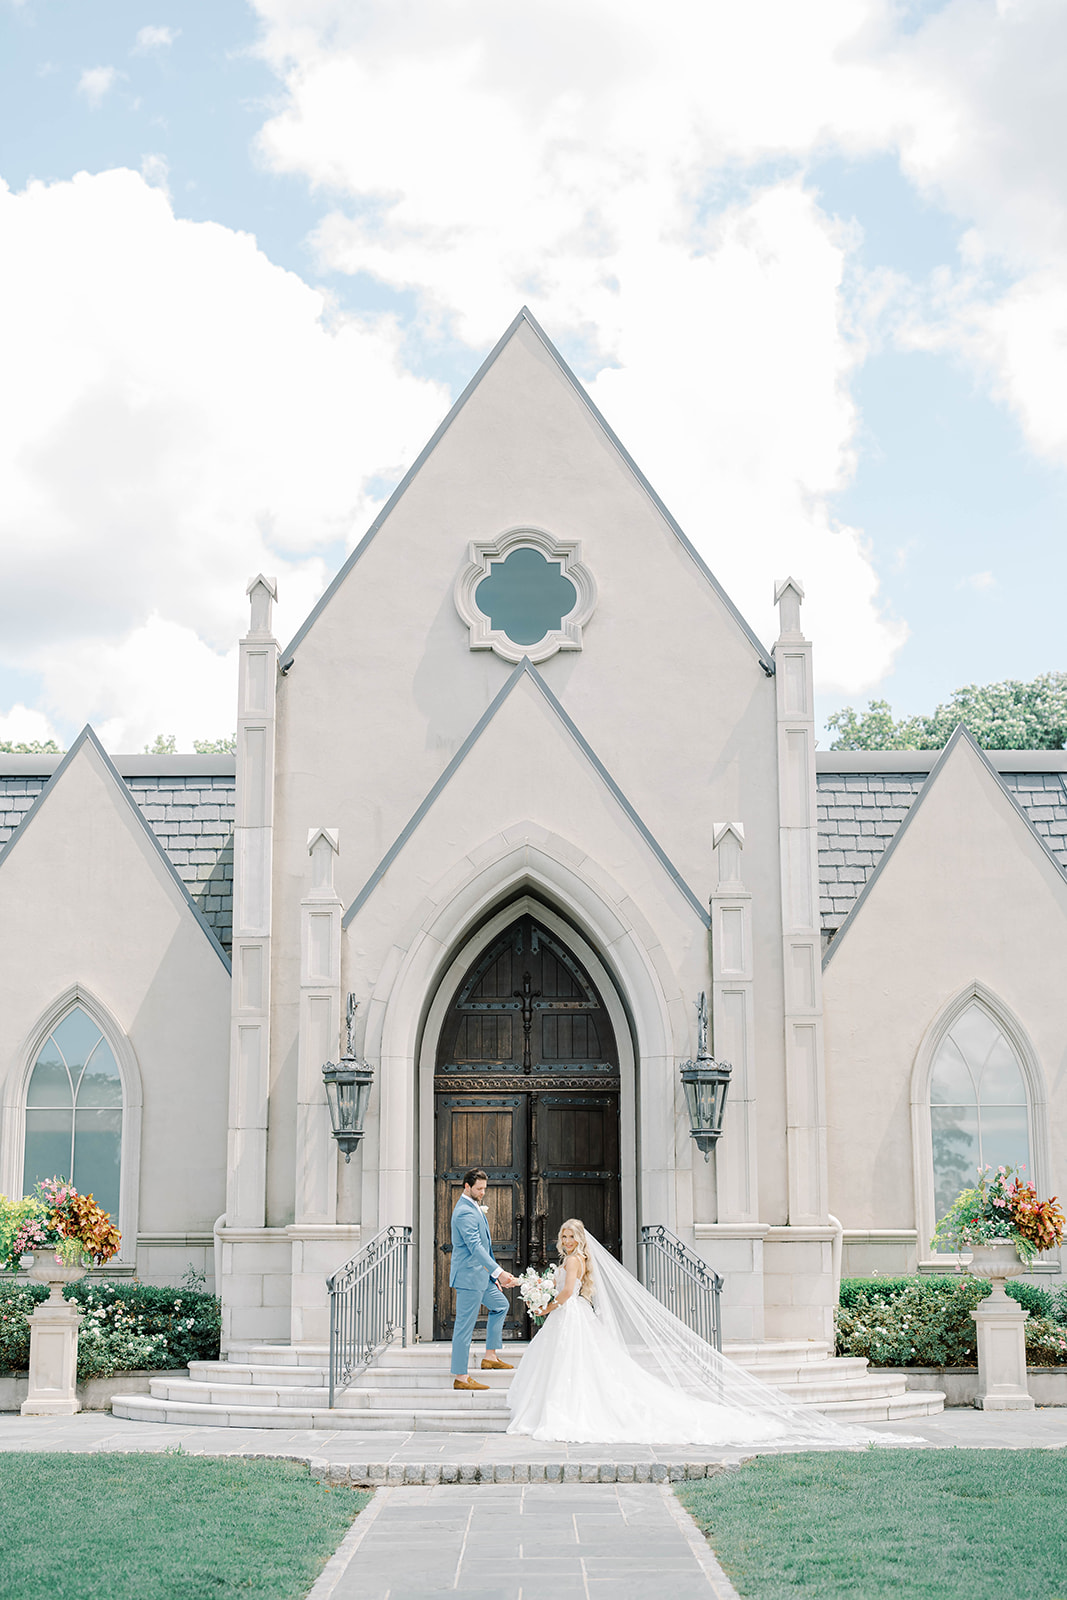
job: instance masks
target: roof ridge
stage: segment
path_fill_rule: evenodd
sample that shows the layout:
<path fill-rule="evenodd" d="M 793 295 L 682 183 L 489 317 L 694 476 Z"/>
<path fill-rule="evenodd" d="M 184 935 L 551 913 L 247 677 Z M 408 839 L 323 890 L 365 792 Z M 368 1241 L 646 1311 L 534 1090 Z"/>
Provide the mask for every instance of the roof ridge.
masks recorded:
<path fill-rule="evenodd" d="M 278 658 L 282 670 L 287 671 L 300 644 L 375 537 L 415 477 L 523 323 L 530 328 L 567 382 L 692 560 L 756 651 L 760 665 L 769 678 L 775 674 L 773 654 L 767 650 L 619 439 L 582 384 L 525 304 L 478 368 L 359 541 Z"/>
<path fill-rule="evenodd" d="M 561 722 L 684 897 L 706 926 L 710 927 L 710 912 L 690 887 L 560 702 L 533 663 L 525 655 L 511 673 L 401 831 L 376 866 L 344 913 L 341 924 L 346 929 L 365 903 L 460 767 L 498 711 L 524 676 L 530 677 Z"/>

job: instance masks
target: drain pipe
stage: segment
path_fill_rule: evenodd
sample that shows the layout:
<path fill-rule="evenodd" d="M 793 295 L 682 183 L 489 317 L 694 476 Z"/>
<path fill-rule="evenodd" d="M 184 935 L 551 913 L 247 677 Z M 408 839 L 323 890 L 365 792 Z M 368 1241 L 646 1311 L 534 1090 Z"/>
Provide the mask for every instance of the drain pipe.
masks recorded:
<path fill-rule="evenodd" d="M 835 1306 L 839 1301 L 840 1288 L 842 1273 L 843 1247 L 843 1225 L 836 1216 L 828 1213 L 828 1221 L 834 1232 L 832 1242 L 832 1273 L 834 1284 L 834 1300 Z"/>

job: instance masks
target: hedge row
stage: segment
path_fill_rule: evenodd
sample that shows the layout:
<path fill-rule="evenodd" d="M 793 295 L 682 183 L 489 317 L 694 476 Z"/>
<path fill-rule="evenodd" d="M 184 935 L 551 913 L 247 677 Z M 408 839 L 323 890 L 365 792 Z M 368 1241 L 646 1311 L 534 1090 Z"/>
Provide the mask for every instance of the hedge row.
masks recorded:
<path fill-rule="evenodd" d="M 977 1362 L 976 1327 L 969 1312 L 991 1291 L 989 1281 L 962 1274 L 949 1276 L 842 1279 L 836 1322 L 836 1351 L 843 1356 L 866 1356 L 872 1366 L 974 1366 Z M 1054 1293 L 1014 1280 L 1007 1285 L 1007 1294 L 1030 1313 L 1025 1329 L 1028 1365 L 1067 1365 L 1067 1289 Z"/>
<path fill-rule="evenodd" d="M 162 1287 L 134 1282 L 100 1282 L 86 1278 L 64 1288 L 64 1297 L 77 1303 L 84 1316 L 79 1332 L 78 1379 L 107 1376 L 125 1370 L 181 1368 L 191 1360 L 218 1359 L 222 1310 L 216 1297 L 193 1287 Z M 0 1375 L 28 1370 L 30 1334 L 28 1319 L 35 1306 L 48 1297 L 48 1286 L 0 1279 Z"/>

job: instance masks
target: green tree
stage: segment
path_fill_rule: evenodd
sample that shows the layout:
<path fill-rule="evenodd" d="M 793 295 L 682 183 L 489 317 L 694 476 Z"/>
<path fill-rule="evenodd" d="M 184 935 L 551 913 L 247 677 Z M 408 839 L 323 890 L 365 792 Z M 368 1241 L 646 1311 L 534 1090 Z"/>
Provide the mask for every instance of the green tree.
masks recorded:
<path fill-rule="evenodd" d="M 49 739 L 45 741 L 16 742 L 8 741 L 0 741 L 0 753 L 17 754 L 65 754 L 64 750 L 56 744 L 54 740 Z"/>
<path fill-rule="evenodd" d="M 849 706 L 827 718 L 827 727 L 837 735 L 830 746 L 834 750 L 906 750 L 943 748 L 959 723 L 965 724 L 981 747 L 988 749 L 1062 749 L 1067 743 L 1067 671 L 1042 674 L 1030 682 L 1011 680 L 984 686 L 970 684 L 954 691 L 948 702 L 938 706 L 931 715 L 894 720 L 890 705 L 885 701 L 871 701 L 864 713 Z"/>
<path fill-rule="evenodd" d="M 213 740 L 205 739 L 193 739 L 193 750 L 200 754 L 236 754 L 236 733 L 229 736 Z"/>
<path fill-rule="evenodd" d="M 176 753 L 176 737 L 173 733 L 166 735 L 159 733 L 153 743 L 144 747 L 144 753 L 156 755 Z"/>

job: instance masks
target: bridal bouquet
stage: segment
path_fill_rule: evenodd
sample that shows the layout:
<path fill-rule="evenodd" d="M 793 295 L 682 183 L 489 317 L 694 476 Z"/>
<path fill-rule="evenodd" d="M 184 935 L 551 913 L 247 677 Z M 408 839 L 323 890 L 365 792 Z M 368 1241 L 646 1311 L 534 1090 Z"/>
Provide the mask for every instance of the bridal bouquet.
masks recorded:
<path fill-rule="evenodd" d="M 518 1286 L 520 1295 L 524 1302 L 531 1317 L 538 1322 L 543 1321 L 546 1308 L 555 1296 L 555 1273 L 551 1271 L 539 1274 L 535 1268 L 529 1266 L 520 1276 Z"/>

